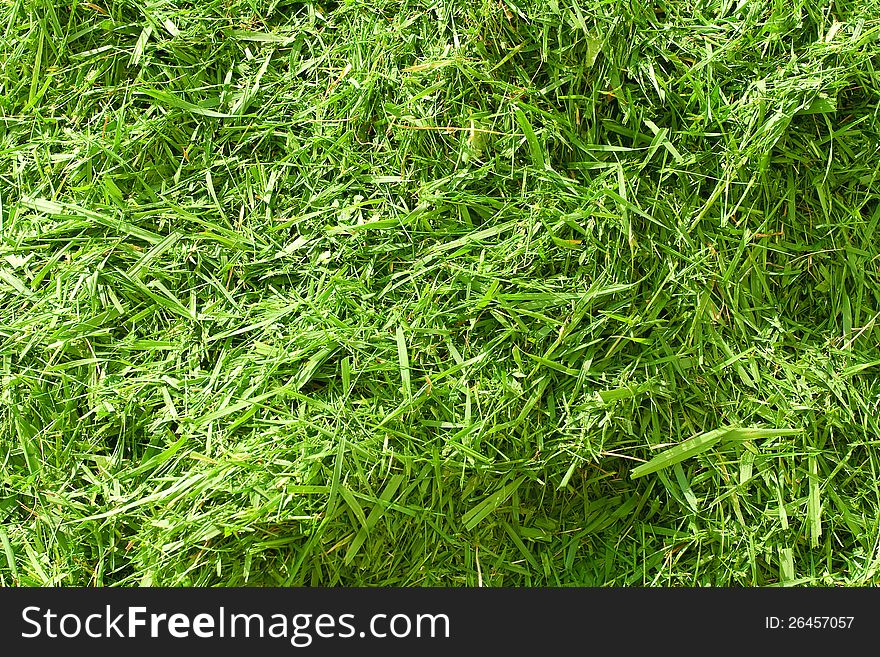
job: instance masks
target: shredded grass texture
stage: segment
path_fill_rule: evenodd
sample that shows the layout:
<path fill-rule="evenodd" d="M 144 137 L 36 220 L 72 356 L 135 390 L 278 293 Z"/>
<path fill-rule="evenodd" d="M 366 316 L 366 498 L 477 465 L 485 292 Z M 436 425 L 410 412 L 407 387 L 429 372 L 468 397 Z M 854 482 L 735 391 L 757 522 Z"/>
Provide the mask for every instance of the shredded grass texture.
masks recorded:
<path fill-rule="evenodd" d="M 691 586 L 874 585 L 880 577 L 880 159 L 880 5 L 877 1 L 397 0 L 331 2 L 2 0 L 0 15 L 0 585 Z"/>

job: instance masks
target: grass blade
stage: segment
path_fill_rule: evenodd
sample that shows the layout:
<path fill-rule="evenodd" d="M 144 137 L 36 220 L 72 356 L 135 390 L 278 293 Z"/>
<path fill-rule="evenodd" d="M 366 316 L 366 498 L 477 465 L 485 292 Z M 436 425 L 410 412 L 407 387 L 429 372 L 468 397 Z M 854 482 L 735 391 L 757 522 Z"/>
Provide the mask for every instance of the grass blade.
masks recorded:
<path fill-rule="evenodd" d="M 690 438 L 662 452 L 646 463 L 634 468 L 631 472 L 631 477 L 635 479 L 664 469 L 705 452 L 722 440 L 735 441 L 753 440 L 774 437 L 800 434 L 800 430 L 790 429 L 732 428 L 719 428 Z"/>

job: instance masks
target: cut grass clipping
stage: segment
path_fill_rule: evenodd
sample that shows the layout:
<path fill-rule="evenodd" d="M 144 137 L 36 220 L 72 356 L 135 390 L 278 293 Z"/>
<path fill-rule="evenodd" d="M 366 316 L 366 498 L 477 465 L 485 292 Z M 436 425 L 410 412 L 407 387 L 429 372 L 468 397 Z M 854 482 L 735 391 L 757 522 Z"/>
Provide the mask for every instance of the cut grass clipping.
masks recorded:
<path fill-rule="evenodd" d="M 0 437 L 0 585 L 720 586 L 874 586 L 880 577 L 880 2 L 755 0 L 378 2 L 31 0 L 0 3 Z"/>

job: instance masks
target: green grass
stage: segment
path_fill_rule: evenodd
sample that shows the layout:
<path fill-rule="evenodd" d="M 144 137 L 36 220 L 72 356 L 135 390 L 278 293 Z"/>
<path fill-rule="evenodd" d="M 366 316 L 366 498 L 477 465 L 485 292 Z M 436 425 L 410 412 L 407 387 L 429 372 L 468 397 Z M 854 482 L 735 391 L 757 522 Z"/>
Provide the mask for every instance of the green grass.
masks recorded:
<path fill-rule="evenodd" d="M 462 1 L 414 0 L 325 3 L 194 0 L 111 1 L 1 0 L 0 22 L 0 585 L 333 585 L 448 586 L 665 585 L 868 585 L 880 582 L 880 4 L 875 0 Z"/>

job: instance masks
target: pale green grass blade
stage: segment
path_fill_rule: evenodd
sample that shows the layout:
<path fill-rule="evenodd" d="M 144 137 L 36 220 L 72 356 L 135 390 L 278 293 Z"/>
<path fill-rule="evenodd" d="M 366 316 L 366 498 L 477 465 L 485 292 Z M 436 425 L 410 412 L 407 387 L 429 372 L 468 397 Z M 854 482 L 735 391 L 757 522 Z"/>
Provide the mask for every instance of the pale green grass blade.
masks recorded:
<path fill-rule="evenodd" d="M 736 441 L 755 440 L 774 437 L 794 435 L 799 434 L 800 430 L 788 429 L 733 428 L 719 428 L 690 438 L 662 452 L 646 463 L 636 467 L 631 472 L 631 477 L 636 478 L 657 472 L 705 452 L 723 440 L 730 441 Z"/>

